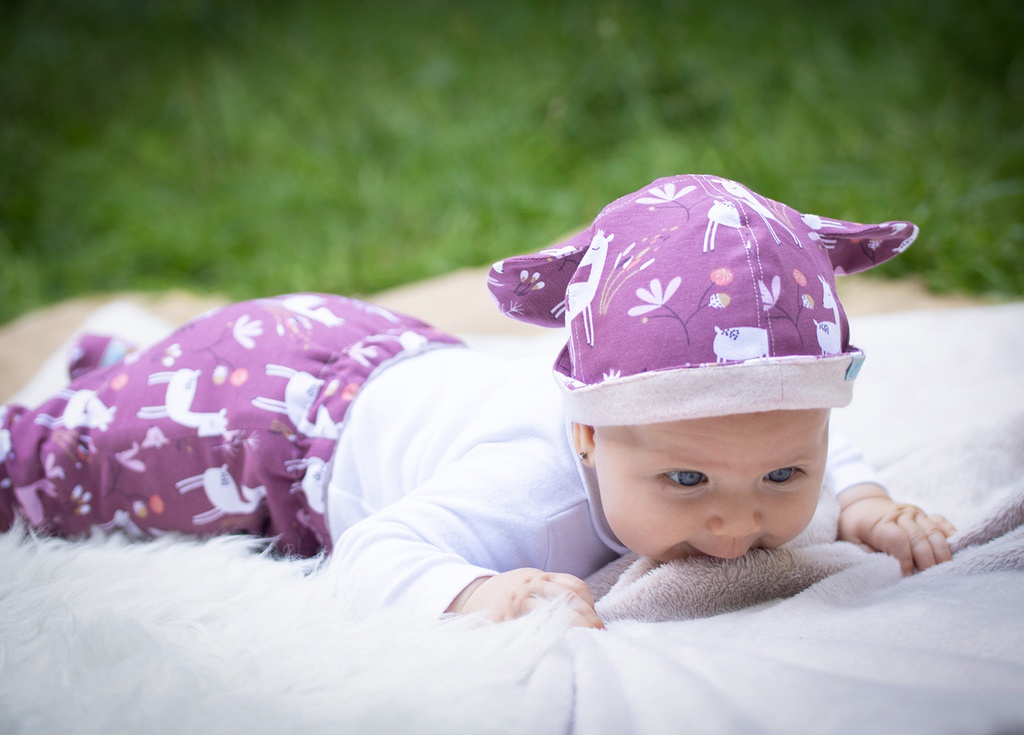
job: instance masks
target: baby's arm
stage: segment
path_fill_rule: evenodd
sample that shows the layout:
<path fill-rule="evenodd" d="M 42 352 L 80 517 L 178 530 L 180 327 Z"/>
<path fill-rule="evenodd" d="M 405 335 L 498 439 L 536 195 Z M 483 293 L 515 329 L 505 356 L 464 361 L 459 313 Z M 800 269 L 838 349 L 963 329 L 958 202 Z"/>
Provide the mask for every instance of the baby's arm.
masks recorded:
<path fill-rule="evenodd" d="M 594 599 L 586 585 L 581 579 L 570 574 L 545 572 L 535 568 L 522 568 L 491 576 L 478 578 L 468 585 L 453 601 L 446 612 L 465 614 L 479 612 L 499 621 L 519 617 L 538 607 L 541 600 L 566 599 L 572 612 L 574 625 L 582 627 L 603 628 L 604 624 L 596 613 Z"/>
<path fill-rule="evenodd" d="M 578 625 L 600 627 L 591 593 L 576 575 L 539 571 L 552 554 L 548 518 L 578 505 L 578 490 L 549 487 L 551 463 L 528 462 L 523 470 L 510 473 L 510 449 L 514 460 L 550 453 L 548 446 L 536 440 L 523 446 L 486 443 L 476 446 L 420 484 L 416 489 L 348 528 L 336 541 L 331 562 L 343 592 L 359 613 L 395 606 L 430 612 L 481 612 L 494 619 L 502 620 L 522 615 L 546 599 L 566 598 Z M 569 526 L 559 527 L 560 558 L 566 554 L 568 540 L 582 539 L 570 547 L 584 556 L 574 568 L 587 570 L 589 562 L 607 561 L 608 547 L 592 533 L 589 513 L 585 510 L 573 522 L 590 533 L 576 532 Z M 566 471 L 577 472 L 569 458 Z"/>
<path fill-rule="evenodd" d="M 923 570 L 952 558 L 947 538 L 957 530 L 942 515 L 928 514 L 916 506 L 894 501 L 882 486 L 872 483 L 861 483 L 844 489 L 838 496 L 840 508 L 838 531 L 839 539 L 856 543 L 870 550 L 886 552 L 898 560 L 904 575 L 912 574 L 915 569 Z"/>

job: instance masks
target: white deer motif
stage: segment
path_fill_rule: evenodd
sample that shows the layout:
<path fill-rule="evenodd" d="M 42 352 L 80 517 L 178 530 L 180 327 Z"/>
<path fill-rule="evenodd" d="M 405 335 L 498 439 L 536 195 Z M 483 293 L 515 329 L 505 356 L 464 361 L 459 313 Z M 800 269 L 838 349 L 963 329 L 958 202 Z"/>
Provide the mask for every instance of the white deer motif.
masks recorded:
<path fill-rule="evenodd" d="M 308 320 L 315 321 L 329 327 L 335 327 L 344 324 L 345 320 L 335 314 L 325 305 L 326 299 L 314 294 L 296 294 L 282 298 L 280 302 L 284 308 Z"/>
<path fill-rule="evenodd" d="M 814 214 L 806 214 L 801 214 L 802 221 L 809 227 L 815 230 L 819 230 L 826 226 L 832 228 L 841 228 L 846 226 L 846 223 L 838 220 L 826 219 Z"/>
<path fill-rule="evenodd" d="M 285 414 L 298 431 L 312 438 L 336 439 L 340 434 L 339 426 L 332 420 L 326 406 L 321 405 L 318 410 L 315 424 L 306 418 L 325 382 L 308 373 L 280 365 L 271 364 L 266 366 L 266 375 L 287 378 L 283 400 L 261 397 L 254 398 L 251 404 L 260 409 Z"/>
<path fill-rule="evenodd" d="M 833 355 L 838 354 L 842 351 L 841 340 L 841 331 L 839 325 L 840 317 L 838 305 L 830 287 L 825 279 L 819 274 L 818 278 L 823 287 L 822 307 L 833 309 L 834 322 L 820 322 L 814 320 L 817 332 L 817 339 L 823 355 Z"/>
<path fill-rule="evenodd" d="M 795 242 L 802 248 L 799 238 L 788 226 L 758 200 L 751 192 L 741 185 L 735 182 L 726 180 L 719 180 L 725 190 L 730 194 L 743 200 L 756 212 L 760 215 L 776 243 L 781 242 L 779 237 L 772 226 L 771 221 L 775 222 L 788 232 Z"/>
<path fill-rule="evenodd" d="M 722 200 L 715 200 L 707 214 L 709 221 L 705 233 L 703 248 L 703 253 L 715 250 L 715 241 L 719 225 L 740 229 L 742 225 L 738 211 L 734 203 Z"/>
<path fill-rule="evenodd" d="M 92 390 L 83 390 L 73 391 L 69 389 L 63 389 L 56 394 L 60 397 L 66 398 L 67 402 L 61 415 L 57 417 L 41 414 L 35 418 L 35 423 L 51 429 L 62 427 L 68 429 L 85 428 L 106 431 L 112 423 L 117 407 L 108 407 L 96 396 L 96 392 Z"/>
<path fill-rule="evenodd" d="M 830 249 L 835 246 L 836 238 L 823 238 L 817 231 L 826 226 L 833 229 L 846 227 L 847 223 L 837 220 L 824 219 L 816 214 L 800 214 L 803 224 L 815 231 L 807 233 L 808 238 L 813 241 L 817 241 L 825 248 Z"/>
<path fill-rule="evenodd" d="M 600 229 L 593 238 L 587 251 L 582 258 L 577 269 L 589 264 L 590 268 L 586 281 L 571 283 L 566 290 L 566 304 L 565 322 L 568 327 L 574 318 L 582 313 L 584 320 L 584 328 L 587 342 L 590 346 L 594 345 L 592 302 L 596 295 L 598 285 L 604 270 L 608 252 L 608 245 L 615 235 L 606 236 Z"/>
<path fill-rule="evenodd" d="M 737 327 L 725 329 L 721 329 L 715 326 L 716 335 L 713 341 L 713 349 L 719 364 L 728 361 L 740 361 L 768 357 L 768 337 L 766 329 L 754 327 Z"/>
<path fill-rule="evenodd" d="M 249 513 L 255 510 L 266 495 L 265 486 L 250 488 L 243 485 L 240 489 L 228 471 L 227 465 L 206 469 L 202 474 L 186 478 L 177 482 L 176 487 L 181 495 L 202 487 L 213 509 L 192 516 L 193 524 L 200 525 L 211 523 L 226 515 Z"/>
<path fill-rule="evenodd" d="M 227 432 L 227 412 L 224 408 L 216 412 L 193 412 L 191 409 L 195 396 L 201 371 L 184 368 L 171 372 L 161 372 L 150 375 L 147 382 L 151 385 L 166 383 L 165 405 L 159 406 L 142 407 L 137 413 L 137 417 L 146 420 L 168 418 L 181 425 L 196 429 L 199 437 L 223 435 Z"/>
<path fill-rule="evenodd" d="M 327 463 L 319 457 L 310 457 L 308 458 L 284 461 L 285 467 L 288 472 L 303 471 L 304 475 L 301 481 L 293 483 L 291 487 L 291 493 L 301 493 L 305 495 L 310 508 L 321 515 L 326 512 Z"/>

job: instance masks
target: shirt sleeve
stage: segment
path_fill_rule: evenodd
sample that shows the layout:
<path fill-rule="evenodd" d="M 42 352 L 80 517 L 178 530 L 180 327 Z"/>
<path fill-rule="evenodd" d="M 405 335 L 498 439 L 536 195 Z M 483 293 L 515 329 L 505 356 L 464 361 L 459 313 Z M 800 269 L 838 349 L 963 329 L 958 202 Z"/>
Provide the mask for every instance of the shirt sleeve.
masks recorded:
<path fill-rule="evenodd" d="M 358 613 L 396 607 L 441 614 L 461 591 L 476 578 L 523 567 L 544 568 L 549 556 L 548 519 L 579 500 L 579 488 L 560 481 L 540 459 L 551 451 L 538 439 L 509 443 L 480 444 L 430 478 L 405 497 L 346 529 L 336 541 L 328 567 L 343 595 Z"/>
<path fill-rule="evenodd" d="M 885 484 L 876 470 L 864 461 L 862 450 L 840 434 L 832 432 L 829 438 L 829 447 L 826 468 L 826 474 L 832 485 L 833 490 L 837 495 L 849 488 L 860 483 L 875 483 L 885 488 Z"/>

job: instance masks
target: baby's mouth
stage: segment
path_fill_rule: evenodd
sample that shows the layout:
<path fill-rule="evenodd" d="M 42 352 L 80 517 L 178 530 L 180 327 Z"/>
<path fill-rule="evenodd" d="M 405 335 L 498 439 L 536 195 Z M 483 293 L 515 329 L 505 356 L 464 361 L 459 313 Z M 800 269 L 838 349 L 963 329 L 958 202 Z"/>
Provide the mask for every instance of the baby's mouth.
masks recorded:
<path fill-rule="evenodd" d="M 716 539 L 703 548 L 692 547 L 692 556 L 701 556 L 722 559 L 733 559 L 738 558 L 745 554 L 752 546 L 751 540 L 744 538 L 737 538 L 735 539 Z"/>
<path fill-rule="evenodd" d="M 729 539 L 713 538 L 697 545 L 692 542 L 684 542 L 662 555 L 654 558 L 663 563 L 684 560 L 688 558 L 725 559 L 733 559 L 741 557 L 750 549 L 761 545 L 758 540 L 741 537 L 737 539 Z"/>

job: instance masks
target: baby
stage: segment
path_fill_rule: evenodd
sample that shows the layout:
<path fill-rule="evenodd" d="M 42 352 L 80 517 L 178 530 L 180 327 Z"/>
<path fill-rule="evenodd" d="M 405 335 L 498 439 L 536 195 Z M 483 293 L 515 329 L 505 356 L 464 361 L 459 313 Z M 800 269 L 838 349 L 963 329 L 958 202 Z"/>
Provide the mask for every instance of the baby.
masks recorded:
<path fill-rule="evenodd" d="M 863 354 L 849 344 L 848 322 L 834 293 L 834 275 L 859 271 L 891 258 L 911 244 L 918 229 L 908 222 L 861 225 L 802 214 L 720 177 L 687 175 L 660 180 L 605 207 L 591 226 L 556 248 L 495 264 L 488 284 L 503 313 L 535 324 L 566 327 L 567 341 L 551 371 L 532 359 L 505 361 L 473 350 L 419 321 L 361 301 L 319 294 L 297 294 L 236 304 L 201 316 L 150 349 L 125 354 L 116 339 L 84 339 L 73 357 L 72 384 L 36 408 L 0 406 L 0 529 L 9 528 L 18 516 L 40 531 L 78 537 L 97 527 L 136 535 L 242 533 L 271 537 L 283 553 L 310 555 L 330 551 L 329 572 L 357 611 L 403 606 L 436 614 L 482 612 L 497 620 L 523 615 L 544 599 L 567 598 L 579 626 L 602 627 L 583 579 L 627 551 L 666 561 L 699 554 L 732 559 L 755 547 L 774 548 L 794 539 L 810 523 L 824 482 L 839 494 L 839 537 L 896 556 L 906 574 L 950 559 L 948 521 L 891 499 L 855 450 L 829 434 L 829 410 L 849 403 Z"/>

